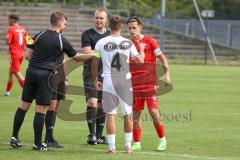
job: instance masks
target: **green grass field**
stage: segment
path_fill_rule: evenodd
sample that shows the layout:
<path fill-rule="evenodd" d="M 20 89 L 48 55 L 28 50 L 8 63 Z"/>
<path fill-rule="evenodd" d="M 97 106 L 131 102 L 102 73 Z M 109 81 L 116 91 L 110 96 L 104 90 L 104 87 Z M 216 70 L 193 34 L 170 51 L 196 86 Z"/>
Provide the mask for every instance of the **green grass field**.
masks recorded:
<path fill-rule="evenodd" d="M 2 96 L 6 84 L 9 65 L 6 54 L 0 54 L 0 93 L 1 91 L 0 102 L 0 160 L 11 159 L 22 159 L 26 160 L 35 159 L 47 160 L 51 159 L 55 160 L 74 159 L 136 159 L 140 160 L 145 159 L 159 159 L 163 160 L 194 159 L 220 160 L 225 159 L 240 159 L 240 97 L 240 67 L 217 66 L 185 65 L 170 65 L 170 71 L 174 90 L 168 94 L 159 97 L 161 111 L 164 115 L 165 131 L 168 142 L 168 147 L 166 151 L 161 153 L 156 151 L 158 140 L 154 128 L 147 112 L 145 112 L 143 117 L 142 152 L 136 152 L 130 155 L 122 153 L 124 143 L 123 124 L 120 115 L 117 120 L 117 137 L 116 141 L 119 152 L 113 156 L 105 154 L 108 146 L 102 145 L 90 146 L 86 144 L 87 126 L 85 121 L 65 121 L 58 119 L 56 124 L 55 133 L 56 140 L 66 145 L 64 149 L 55 149 L 48 152 L 34 152 L 30 149 L 33 142 L 33 129 L 32 124 L 35 106 L 33 104 L 26 117 L 20 133 L 20 138 L 25 148 L 18 150 L 12 149 L 8 143 L 11 136 L 13 118 L 16 108 L 20 103 L 21 90 L 16 80 L 10 97 L 6 97 Z M 86 106 L 84 96 L 66 96 L 74 102 L 71 107 L 71 112 L 77 114 L 85 111 Z M 82 86 L 81 69 L 78 69 L 71 74 L 69 79 L 71 84 Z M 27 63 L 28 62 L 24 62 L 24 73 Z"/>

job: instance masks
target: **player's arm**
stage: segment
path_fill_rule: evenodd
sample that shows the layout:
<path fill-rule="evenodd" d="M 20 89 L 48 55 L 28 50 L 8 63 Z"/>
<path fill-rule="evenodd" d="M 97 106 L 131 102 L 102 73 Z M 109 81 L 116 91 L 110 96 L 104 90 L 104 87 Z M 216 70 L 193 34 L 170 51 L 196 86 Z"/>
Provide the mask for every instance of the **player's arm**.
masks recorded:
<path fill-rule="evenodd" d="M 86 55 L 81 57 L 84 57 L 84 60 L 87 60 L 92 58 L 94 54 L 95 51 L 91 49 L 90 45 L 89 47 L 83 47 L 82 50 L 82 55 Z"/>
<path fill-rule="evenodd" d="M 98 68 L 99 60 L 100 58 L 96 56 L 95 55 L 92 59 L 91 69 L 92 81 L 94 82 L 98 81 Z"/>
<path fill-rule="evenodd" d="M 27 46 L 26 47 L 25 59 L 29 61 L 30 61 L 30 60 L 32 56 L 33 51 L 35 42 L 29 35 L 26 35 L 25 38 Z M 34 40 L 36 38 L 34 35 Z"/>
<path fill-rule="evenodd" d="M 92 59 L 91 70 L 92 80 L 95 85 L 96 89 L 98 90 L 102 90 L 102 86 L 103 86 L 101 82 L 99 81 L 98 80 L 98 66 L 101 55 L 101 49 L 102 45 L 101 40 L 100 41 L 99 40 L 95 46 L 95 49 L 93 58 Z"/>
<path fill-rule="evenodd" d="M 91 70 L 92 80 L 95 85 L 95 86 L 97 90 L 101 90 L 102 88 L 102 84 L 99 80 L 98 82 L 98 66 L 100 58 L 101 53 L 99 51 L 95 51 L 94 54 L 93 58 L 92 59 Z"/>
<path fill-rule="evenodd" d="M 92 47 L 83 47 L 82 49 L 83 53 L 88 54 L 90 54 L 94 51 L 90 48 Z"/>
<path fill-rule="evenodd" d="M 168 62 L 164 54 L 159 47 L 159 46 L 156 40 L 152 38 L 151 41 L 151 45 L 153 50 L 153 54 L 159 59 L 162 65 L 164 73 L 165 73 L 165 81 L 166 83 L 170 83 L 171 82 L 170 77 L 169 71 Z"/>
<path fill-rule="evenodd" d="M 91 54 L 92 53 L 91 42 L 89 35 L 87 32 L 86 30 L 85 33 L 84 31 L 81 37 L 81 44 L 83 52 L 83 53 L 87 54 Z"/>
<path fill-rule="evenodd" d="M 88 54 L 80 53 L 76 53 L 76 55 L 72 57 L 71 57 L 74 61 L 78 62 L 83 61 L 85 61 L 92 58 L 93 57 L 93 53 L 92 52 Z"/>
<path fill-rule="evenodd" d="M 68 41 L 63 37 L 62 36 L 63 48 L 63 52 L 65 52 L 68 56 L 69 57 L 73 59 L 74 61 L 78 62 L 87 60 L 93 57 L 93 52 L 91 52 L 88 54 L 81 53 L 77 53 L 77 52 L 73 47 L 69 41 Z"/>
<path fill-rule="evenodd" d="M 139 42 L 140 50 L 139 55 L 136 59 L 135 61 L 138 63 L 142 63 L 143 64 L 144 63 L 145 55 L 144 48 L 143 44 Z"/>
<path fill-rule="evenodd" d="M 31 48 L 27 48 L 26 50 L 25 57 L 26 60 L 30 61 L 32 54 L 33 50 Z"/>
<path fill-rule="evenodd" d="M 6 35 L 6 39 L 4 40 L 6 40 L 6 44 L 9 45 L 11 43 L 13 35 L 12 31 L 9 29 L 8 30 Z"/>
<path fill-rule="evenodd" d="M 25 59 L 29 61 L 30 61 L 34 47 L 36 37 L 41 33 L 41 32 L 37 34 L 32 38 L 26 33 L 25 36 L 26 48 Z"/>
<path fill-rule="evenodd" d="M 66 58 L 64 58 L 64 61 L 63 66 L 64 64 L 63 69 L 64 76 L 65 78 L 64 83 L 65 87 L 65 91 L 69 90 L 68 89 L 68 81 L 67 77 L 66 77 L 68 72 L 67 71 L 67 67 Z"/>
<path fill-rule="evenodd" d="M 170 83 L 171 82 L 170 75 L 169 71 L 168 62 L 164 54 L 162 53 L 157 56 L 161 63 L 163 68 L 163 70 L 165 74 L 165 82 Z"/>
<path fill-rule="evenodd" d="M 145 56 L 144 47 L 142 43 L 139 43 L 140 48 L 140 52 L 138 53 L 134 45 L 132 45 L 131 50 L 130 48 L 133 60 L 137 63 L 139 63 L 143 64 L 144 62 Z"/>
<path fill-rule="evenodd" d="M 26 42 L 27 46 L 26 45 L 27 49 L 26 47 L 25 59 L 29 61 L 30 61 L 34 47 L 35 42 L 30 36 L 26 34 L 25 37 Z M 36 34 L 34 37 L 35 40 L 36 36 Z"/>

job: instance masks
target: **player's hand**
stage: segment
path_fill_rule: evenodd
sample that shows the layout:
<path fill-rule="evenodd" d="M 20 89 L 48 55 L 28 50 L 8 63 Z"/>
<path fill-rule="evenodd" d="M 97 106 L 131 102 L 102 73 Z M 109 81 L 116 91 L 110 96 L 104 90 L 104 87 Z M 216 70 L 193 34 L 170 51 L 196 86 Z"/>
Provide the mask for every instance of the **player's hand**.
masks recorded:
<path fill-rule="evenodd" d="M 95 81 L 95 86 L 97 90 L 102 90 L 103 86 L 102 82 L 98 81 Z"/>
<path fill-rule="evenodd" d="M 65 83 L 65 91 L 67 91 L 69 86 L 68 81 L 69 80 L 65 80 L 64 85 Z"/>
<path fill-rule="evenodd" d="M 165 86 L 169 85 L 171 82 L 170 77 L 168 76 L 166 76 L 164 82 L 165 82 Z"/>
<path fill-rule="evenodd" d="M 138 44 L 140 48 L 140 51 L 144 51 L 144 44 L 139 41 L 137 41 Z"/>

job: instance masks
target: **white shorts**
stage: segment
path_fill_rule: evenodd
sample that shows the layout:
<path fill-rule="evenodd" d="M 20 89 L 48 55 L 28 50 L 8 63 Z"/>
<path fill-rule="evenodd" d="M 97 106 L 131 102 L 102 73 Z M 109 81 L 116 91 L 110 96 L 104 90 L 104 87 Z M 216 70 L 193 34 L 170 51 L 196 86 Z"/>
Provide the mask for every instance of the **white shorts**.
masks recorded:
<path fill-rule="evenodd" d="M 104 78 L 103 83 L 103 98 L 102 105 L 103 109 L 106 114 L 117 114 L 117 107 L 119 103 L 120 102 L 122 113 L 123 115 L 127 115 L 132 113 L 133 97 L 131 89 L 132 87 L 131 79 L 126 80 L 125 78 L 120 77 L 118 78 L 113 80 L 110 78 Z"/>

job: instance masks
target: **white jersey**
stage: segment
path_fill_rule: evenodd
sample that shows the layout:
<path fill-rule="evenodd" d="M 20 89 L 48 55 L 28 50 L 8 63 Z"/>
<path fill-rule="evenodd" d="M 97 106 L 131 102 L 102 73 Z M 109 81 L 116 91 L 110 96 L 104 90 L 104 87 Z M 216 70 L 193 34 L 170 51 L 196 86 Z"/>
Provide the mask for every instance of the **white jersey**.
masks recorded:
<path fill-rule="evenodd" d="M 102 60 L 103 66 L 103 71 L 102 76 L 103 78 L 107 78 L 123 76 L 127 78 L 127 79 L 131 78 L 131 76 L 129 68 L 129 57 L 136 58 L 139 54 L 134 46 L 131 41 L 121 36 L 117 36 L 111 35 L 106 37 L 99 40 L 95 46 L 95 50 L 99 52 L 100 52 L 100 56 Z"/>

